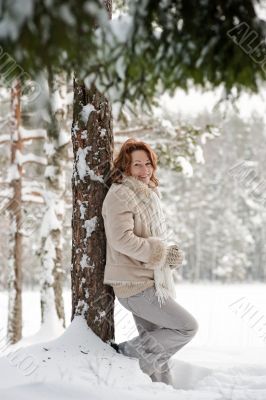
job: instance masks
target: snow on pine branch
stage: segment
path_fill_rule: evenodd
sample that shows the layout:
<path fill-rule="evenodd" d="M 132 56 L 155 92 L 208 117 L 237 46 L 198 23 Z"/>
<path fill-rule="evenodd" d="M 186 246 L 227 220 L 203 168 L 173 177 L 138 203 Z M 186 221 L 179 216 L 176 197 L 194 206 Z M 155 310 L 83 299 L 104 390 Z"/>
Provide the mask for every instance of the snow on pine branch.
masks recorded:
<path fill-rule="evenodd" d="M 17 135 L 17 132 L 15 132 L 12 138 L 12 140 L 11 138 L 11 134 L 4 134 L 0 135 L 0 145 L 11 142 L 12 141 L 10 140 L 17 141 L 21 140 L 22 141 L 28 141 L 38 139 L 46 139 L 47 134 L 45 129 L 31 129 L 29 130 L 24 128 L 20 126 Z"/>
<path fill-rule="evenodd" d="M 182 172 L 185 176 L 190 177 L 194 176 L 193 175 L 193 168 L 191 164 L 186 158 L 182 156 L 178 156 L 176 159 L 176 162 L 181 166 Z"/>
<path fill-rule="evenodd" d="M 13 195 L 13 191 L 10 187 L 10 189 L 6 188 L 8 189 L 1 190 L 0 194 L 0 198 L 8 199 L 12 199 Z M 4 208 L 5 210 L 5 206 L 2 203 L 1 201 L 1 205 L 0 209 L 1 213 Z"/>
<path fill-rule="evenodd" d="M 11 135 L 7 134 L 2 134 L 0 137 L 0 145 L 7 143 L 9 143 L 11 140 Z"/>
<path fill-rule="evenodd" d="M 36 193 L 32 193 L 32 194 L 27 193 L 22 195 L 22 202 L 25 203 L 31 203 L 44 204 L 44 200 L 41 194 Z"/>
<path fill-rule="evenodd" d="M 19 132 L 21 140 L 41 139 L 45 139 L 47 137 L 47 133 L 45 129 L 26 129 L 20 126 L 19 128 Z"/>
<path fill-rule="evenodd" d="M 70 143 L 71 140 L 70 133 L 63 129 L 60 129 L 58 142 L 58 146 L 61 147 L 66 145 L 66 144 Z"/>
<path fill-rule="evenodd" d="M 53 231 L 54 230 L 61 230 L 61 224 L 58 219 L 56 213 L 55 207 L 51 204 L 50 205 L 45 213 L 41 227 L 40 233 L 41 237 L 45 238 L 48 237 L 49 233 Z"/>
<path fill-rule="evenodd" d="M 18 165 L 22 165 L 26 163 L 34 163 L 42 165 L 47 165 L 47 159 L 44 157 L 38 156 L 32 153 L 26 154 L 22 154 L 18 149 L 16 152 L 16 162 Z"/>
<path fill-rule="evenodd" d="M 43 182 L 35 181 L 28 181 L 24 178 L 23 177 L 22 186 L 24 190 L 29 190 L 31 190 L 29 191 L 36 190 L 41 190 L 45 188 L 45 186 Z"/>

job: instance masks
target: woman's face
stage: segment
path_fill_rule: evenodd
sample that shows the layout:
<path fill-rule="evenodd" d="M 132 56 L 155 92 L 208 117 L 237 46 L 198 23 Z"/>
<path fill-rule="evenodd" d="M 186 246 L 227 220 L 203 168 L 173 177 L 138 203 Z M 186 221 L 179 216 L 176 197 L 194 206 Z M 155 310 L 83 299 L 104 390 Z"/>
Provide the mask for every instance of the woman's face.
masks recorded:
<path fill-rule="evenodd" d="M 143 150 L 134 150 L 131 154 L 131 159 L 130 174 L 148 185 L 149 182 L 153 171 L 153 168 L 150 160 L 147 153 Z"/>

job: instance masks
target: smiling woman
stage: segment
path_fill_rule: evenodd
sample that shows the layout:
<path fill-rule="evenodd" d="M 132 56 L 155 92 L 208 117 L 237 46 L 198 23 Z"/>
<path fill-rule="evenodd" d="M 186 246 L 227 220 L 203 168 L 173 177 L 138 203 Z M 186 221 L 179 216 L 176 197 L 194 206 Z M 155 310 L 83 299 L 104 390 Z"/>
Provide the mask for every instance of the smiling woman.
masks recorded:
<path fill-rule="evenodd" d="M 159 182 L 155 175 L 155 172 L 157 168 L 157 155 L 148 144 L 140 141 L 138 141 L 133 138 L 129 138 L 129 139 L 125 141 L 113 163 L 112 178 L 113 183 L 121 183 L 124 176 L 132 176 L 136 178 L 144 183 L 149 186 L 157 187 Z"/>
<path fill-rule="evenodd" d="M 170 357 L 190 341 L 197 331 L 198 327 L 197 322 L 191 314 L 175 301 L 175 289 L 172 274 L 173 270 L 181 266 L 183 259 L 182 252 L 177 244 L 169 244 L 165 218 L 160 199 L 160 194 L 158 188 L 158 180 L 155 175 L 157 167 L 157 156 L 148 144 L 134 139 L 128 139 L 122 146 L 114 162 L 112 174 L 113 182 L 103 202 L 102 213 L 107 241 L 106 263 L 103 283 L 112 286 L 119 301 L 125 308 L 132 312 L 139 334 L 135 339 L 118 344 L 113 344 L 117 351 L 125 355 L 138 358 L 141 369 L 150 376 L 153 381 L 161 381 L 168 384 L 172 384 L 169 362 Z"/>
<path fill-rule="evenodd" d="M 133 151 L 131 156 L 132 158 L 131 162 L 130 171 L 131 175 L 139 179 L 148 185 L 153 171 L 153 167 L 151 162 L 149 158 L 147 158 L 147 153 L 143 150 L 137 150 Z"/>

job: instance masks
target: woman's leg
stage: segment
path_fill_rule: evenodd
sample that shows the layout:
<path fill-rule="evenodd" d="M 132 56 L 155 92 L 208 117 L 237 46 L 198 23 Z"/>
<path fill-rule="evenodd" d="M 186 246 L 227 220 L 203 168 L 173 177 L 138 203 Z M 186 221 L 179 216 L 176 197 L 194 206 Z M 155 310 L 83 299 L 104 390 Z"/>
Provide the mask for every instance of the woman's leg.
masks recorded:
<path fill-rule="evenodd" d="M 198 329 L 198 324 L 194 317 L 186 310 L 170 297 L 161 307 L 158 301 L 155 292 L 155 288 L 150 288 L 138 294 L 125 299 L 118 298 L 119 302 L 127 309 L 132 312 L 140 335 L 134 338 L 129 341 L 121 343 L 121 351 L 126 355 L 139 358 L 141 369 L 156 380 L 156 375 L 168 374 L 169 365 L 168 362 L 171 356 L 179 350 L 192 339 Z"/>
<path fill-rule="evenodd" d="M 153 382 L 163 382 L 166 384 L 173 385 L 173 382 L 170 369 L 168 359 L 161 370 L 160 371 L 156 371 L 152 374 L 150 376 Z M 160 328 L 159 326 L 148 321 L 134 314 L 132 314 L 139 333 L 141 336 L 145 330 L 149 332 Z"/>

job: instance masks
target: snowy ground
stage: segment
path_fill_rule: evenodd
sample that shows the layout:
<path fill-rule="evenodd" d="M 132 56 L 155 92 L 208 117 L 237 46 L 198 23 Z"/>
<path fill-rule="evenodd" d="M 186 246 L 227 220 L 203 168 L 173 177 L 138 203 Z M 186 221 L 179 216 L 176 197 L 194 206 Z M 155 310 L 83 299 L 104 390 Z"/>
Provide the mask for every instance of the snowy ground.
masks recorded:
<path fill-rule="evenodd" d="M 154 383 L 139 369 L 137 360 L 128 358 L 118 354 L 90 331 L 82 319 L 78 318 L 70 325 L 70 293 L 65 291 L 65 298 L 67 325 L 65 332 L 59 330 L 58 326 L 49 326 L 37 333 L 40 325 L 39 294 L 35 292 L 25 292 L 23 297 L 24 317 L 23 344 L 24 348 L 16 351 L 9 346 L 4 348 L 4 328 L 6 324 L 7 294 L 0 294 L 0 312 L 1 318 L 0 347 L 2 354 L 0 361 L 0 398 L 4 400 L 37 400 L 41 399 L 60 400 L 74 398 L 78 400 L 89 399 L 110 399 L 126 395 L 128 399 L 163 399 L 210 400 L 216 399 L 227 400 L 265 400 L 266 396 L 266 285 L 261 284 L 251 285 L 218 285 L 210 284 L 202 285 L 178 284 L 177 289 L 177 300 L 198 319 L 200 329 L 193 341 L 176 354 L 172 362 L 175 388 L 159 383 Z M 136 335 L 136 330 L 131 315 L 117 303 L 115 312 L 116 328 L 116 341 L 120 342 Z"/>

